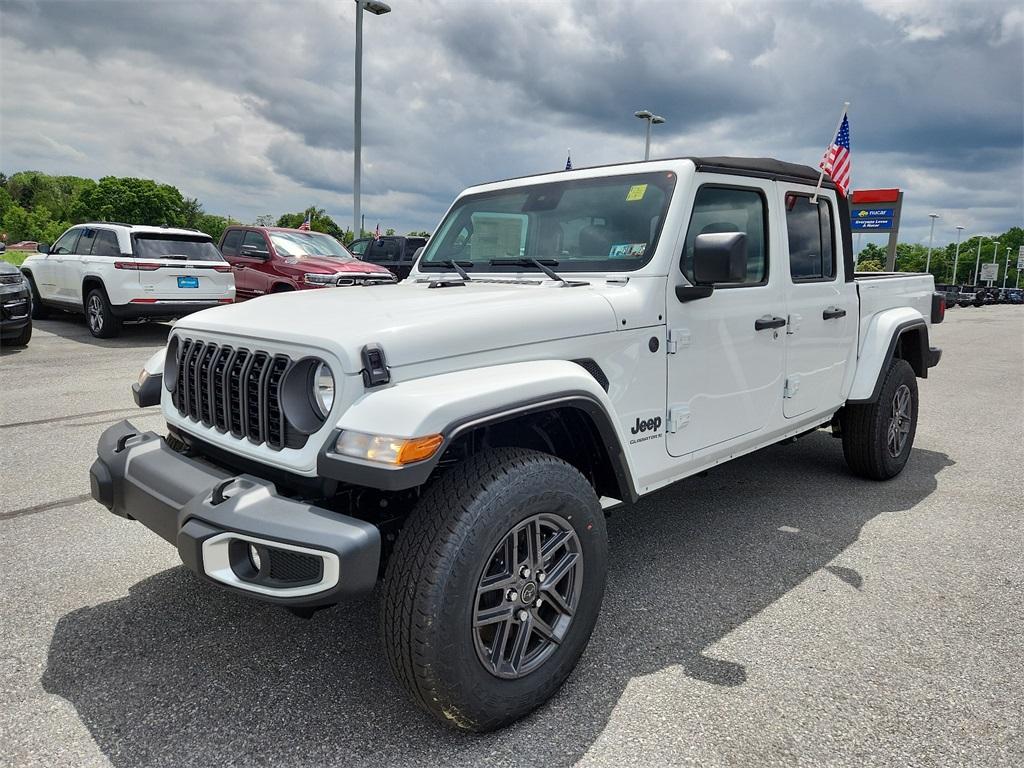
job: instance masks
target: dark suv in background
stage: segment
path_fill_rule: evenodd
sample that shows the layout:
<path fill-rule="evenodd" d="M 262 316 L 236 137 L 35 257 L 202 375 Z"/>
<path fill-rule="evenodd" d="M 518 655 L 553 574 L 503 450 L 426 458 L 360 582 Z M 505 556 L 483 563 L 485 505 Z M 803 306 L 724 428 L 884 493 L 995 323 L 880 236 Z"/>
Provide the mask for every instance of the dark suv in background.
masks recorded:
<path fill-rule="evenodd" d="M 379 238 L 365 238 L 353 241 L 349 248 L 353 254 L 367 262 L 387 268 L 399 279 L 403 279 L 409 275 L 418 250 L 426 245 L 428 239 L 421 237 L 383 236 Z"/>

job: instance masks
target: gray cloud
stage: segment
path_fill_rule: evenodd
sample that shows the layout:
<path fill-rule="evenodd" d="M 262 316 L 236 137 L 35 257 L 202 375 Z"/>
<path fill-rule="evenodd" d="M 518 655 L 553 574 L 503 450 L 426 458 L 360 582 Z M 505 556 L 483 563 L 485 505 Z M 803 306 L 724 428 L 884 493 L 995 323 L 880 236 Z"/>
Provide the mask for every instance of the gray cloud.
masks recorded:
<path fill-rule="evenodd" d="M 927 212 L 940 210 L 950 238 L 957 222 L 975 231 L 1000 231 L 1023 221 L 1024 119 L 1022 13 L 1013 2 L 948 2 L 937 0 L 834 2 L 632 2 L 569 0 L 560 3 L 393 0 L 393 14 L 365 19 L 363 207 L 369 220 L 400 229 L 431 228 L 460 188 L 480 181 L 559 168 L 570 145 L 577 166 L 637 158 L 642 130 L 631 111 L 652 108 L 669 120 L 656 130 L 655 154 L 752 154 L 816 163 L 843 99 L 851 100 L 855 185 L 905 187 L 904 236 L 912 241 L 927 237 Z M 296 3 L 80 0 L 76 2 L 5 2 L 0 41 L 2 165 L 6 172 L 28 167 L 60 173 L 152 175 L 204 200 L 209 209 L 245 218 L 318 204 L 344 223 L 351 218 L 353 3 L 324 0 Z"/>

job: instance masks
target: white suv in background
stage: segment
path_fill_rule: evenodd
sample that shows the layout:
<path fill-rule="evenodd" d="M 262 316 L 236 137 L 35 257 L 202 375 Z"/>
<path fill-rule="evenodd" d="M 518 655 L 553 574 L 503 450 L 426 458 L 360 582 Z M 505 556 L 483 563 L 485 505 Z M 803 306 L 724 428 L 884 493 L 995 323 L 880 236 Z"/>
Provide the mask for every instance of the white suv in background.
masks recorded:
<path fill-rule="evenodd" d="M 208 307 L 234 302 L 235 286 L 231 266 L 225 261 L 210 236 L 196 230 L 111 223 L 79 224 L 69 229 L 51 246 L 40 244 L 36 253 L 26 259 L 21 268 L 31 286 L 33 318 L 45 318 L 50 310 L 62 310 L 85 314 L 91 332 L 95 337 L 108 338 L 118 335 L 123 320 L 170 320 Z"/>

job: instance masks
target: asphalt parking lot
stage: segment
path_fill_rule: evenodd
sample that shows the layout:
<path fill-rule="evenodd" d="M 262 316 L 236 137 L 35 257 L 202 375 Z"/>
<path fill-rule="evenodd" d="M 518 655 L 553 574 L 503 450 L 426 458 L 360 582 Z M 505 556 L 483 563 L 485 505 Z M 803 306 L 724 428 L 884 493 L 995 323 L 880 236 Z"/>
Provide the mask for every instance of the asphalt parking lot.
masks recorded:
<path fill-rule="evenodd" d="M 659 493 L 609 519 L 612 564 L 602 616 L 580 667 L 550 704 L 516 726 L 484 737 L 453 732 L 421 715 L 392 681 L 377 643 L 375 599 L 320 612 L 308 621 L 202 584 L 179 565 L 175 550 L 139 525 L 114 517 L 88 497 L 88 470 L 101 429 L 125 417 L 144 429 L 162 429 L 156 409 L 136 410 L 128 390 L 144 360 L 165 340 L 168 325 L 128 327 L 116 341 L 94 341 L 80 320 L 39 321 L 29 348 L 0 355 L 0 699 L 0 765 L 214 765 L 475 766 L 772 765 L 776 766 L 1023 765 L 1024 634 L 1022 458 L 1024 370 L 1024 309 L 1001 306 L 953 310 L 932 335 L 945 357 L 921 388 L 921 416 L 914 453 L 904 475 L 884 485 L 855 479 L 846 471 L 839 442 L 823 433 L 758 453 Z"/>

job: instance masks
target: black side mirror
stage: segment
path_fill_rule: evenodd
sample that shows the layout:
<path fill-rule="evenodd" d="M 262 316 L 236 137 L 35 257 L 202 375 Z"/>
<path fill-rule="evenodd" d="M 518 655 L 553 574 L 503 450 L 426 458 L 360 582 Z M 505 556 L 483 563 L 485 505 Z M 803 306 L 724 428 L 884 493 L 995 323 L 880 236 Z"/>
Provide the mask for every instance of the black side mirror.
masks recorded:
<path fill-rule="evenodd" d="M 693 286 L 676 286 L 677 298 L 683 302 L 710 296 L 716 283 L 738 283 L 745 280 L 747 271 L 747 241 L 746 234 L 741 232 L 702 233 L 695 238 L 693 260 Z"/>
<path fill-rule="evenodd" d="M 269 251 L 259 249 L 253 246 L 243 246 L 239 254 L 244 257 L 265 260 L 269 258 Z"/>
<path fill-rule="evenodd" d="M 38 243 L 36 249 L 37 252 L 41 254 L 50 254 L 50 245 L 46 243 Z"/>

